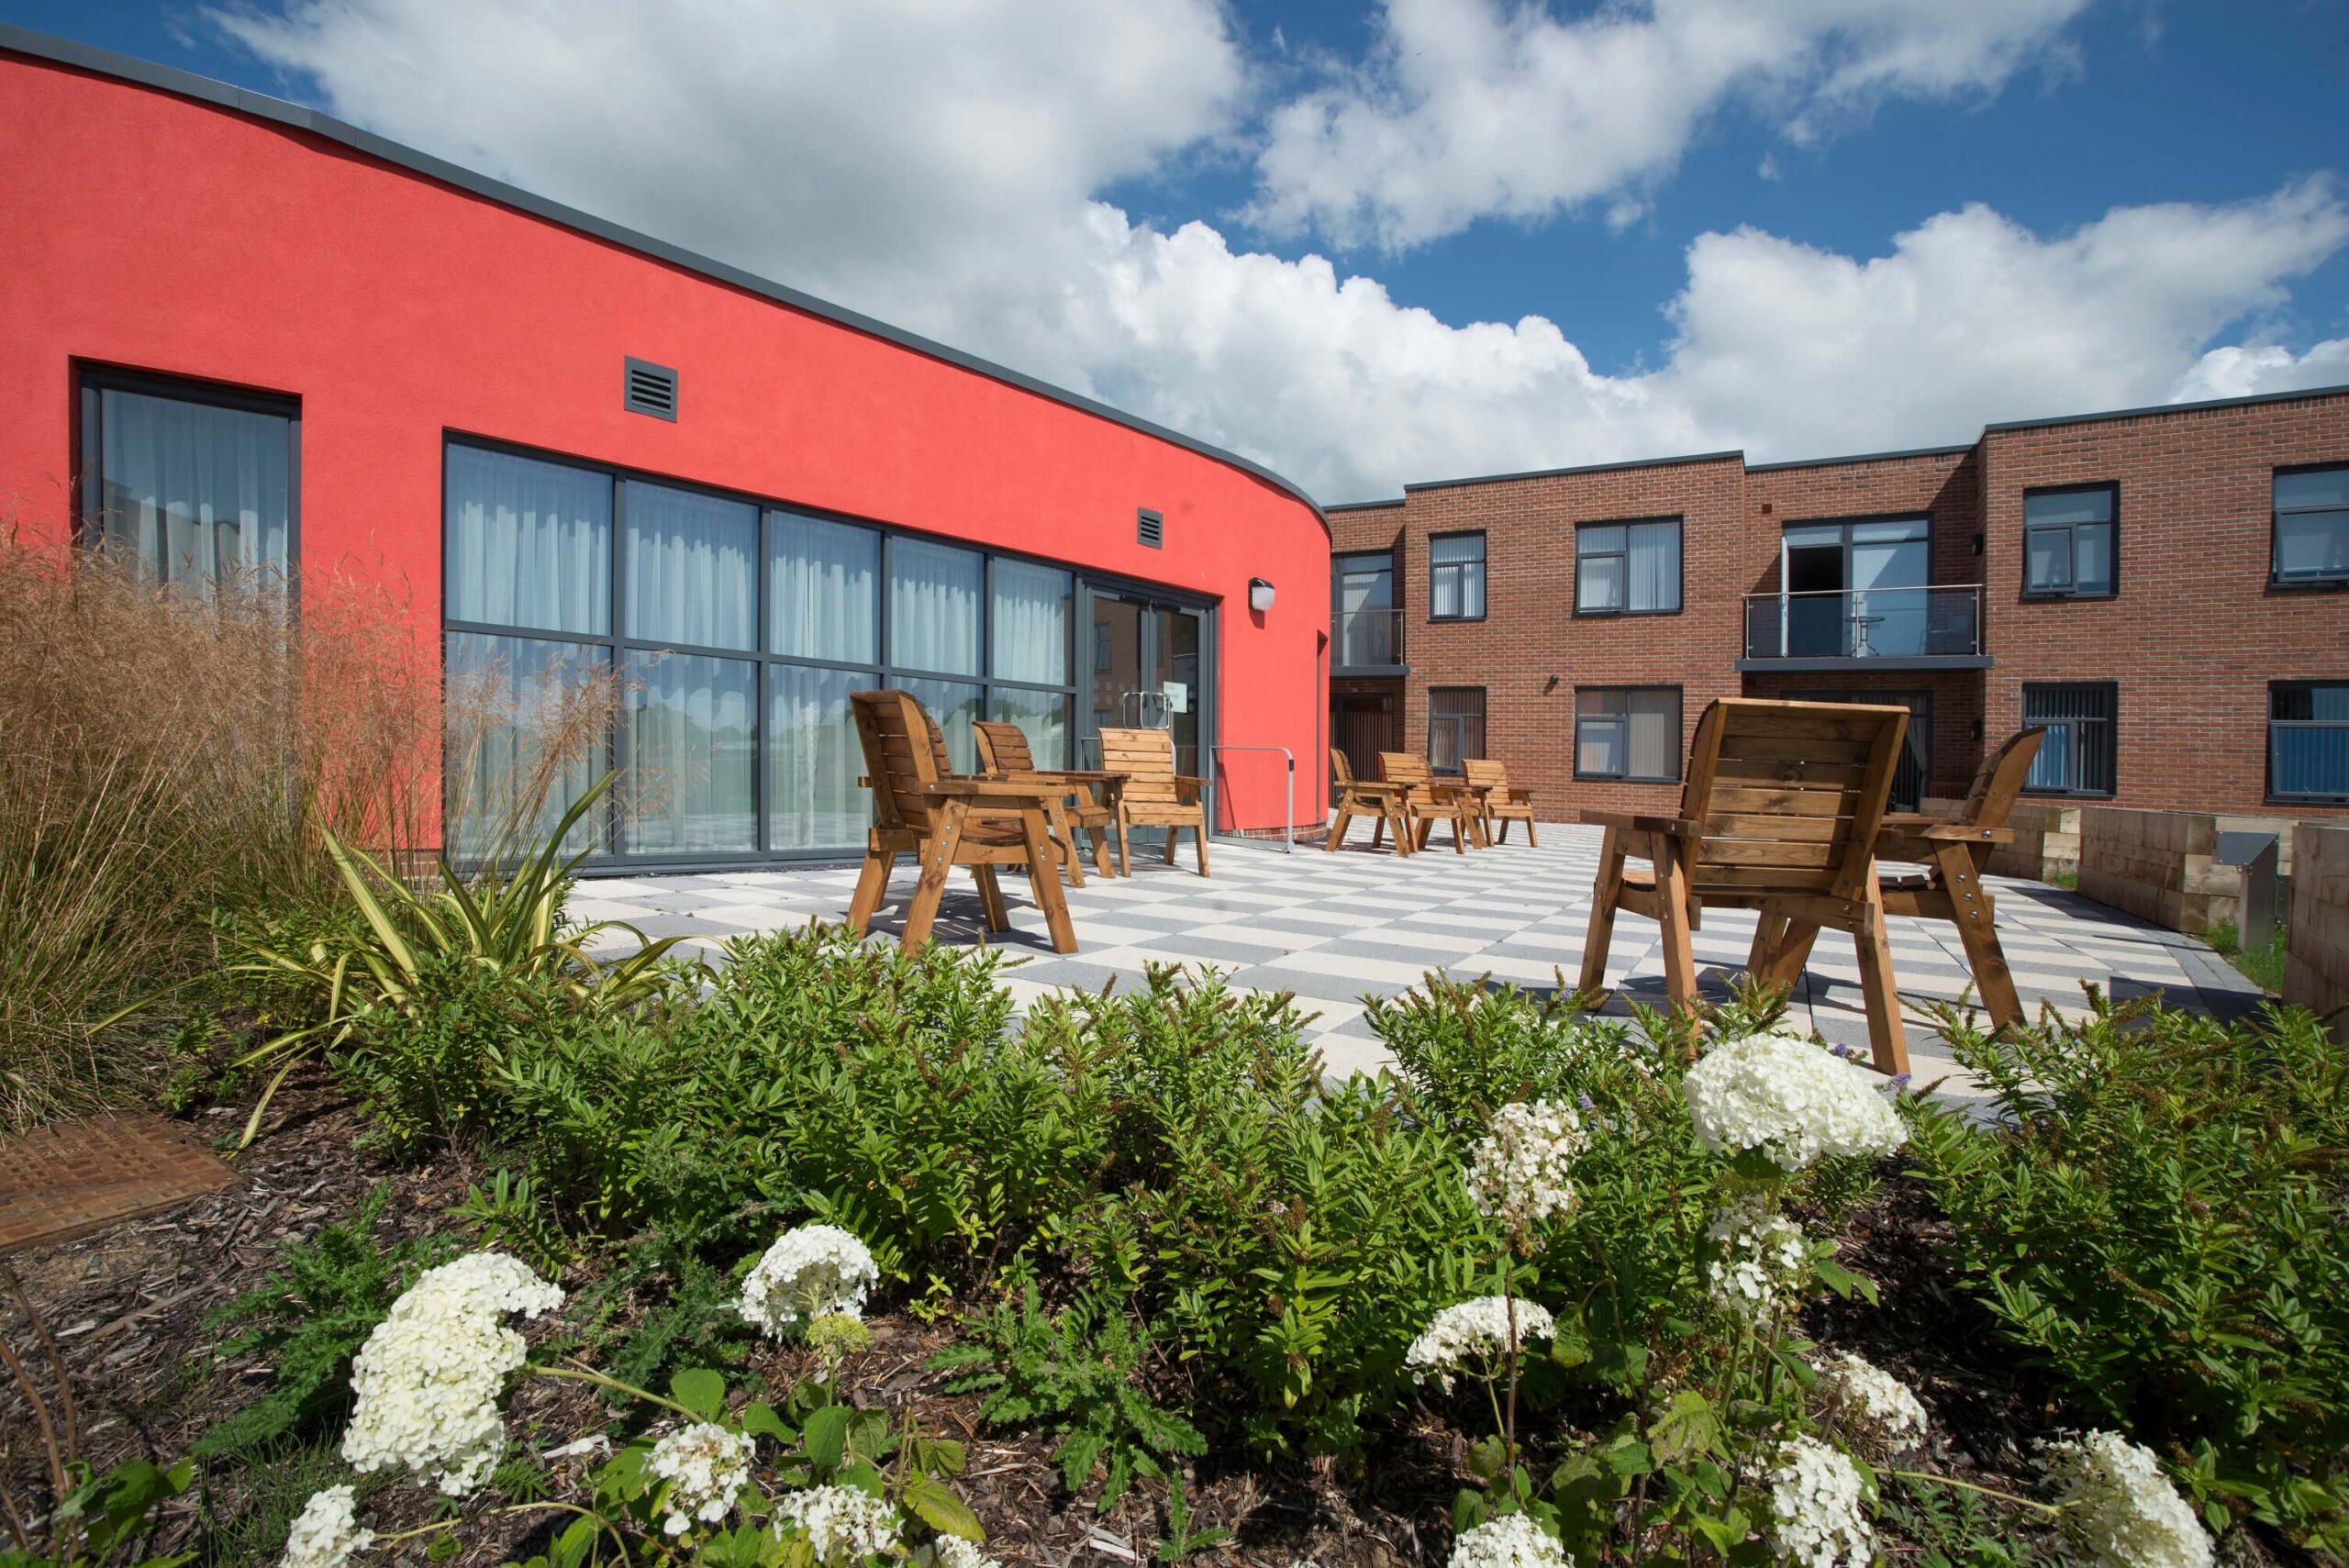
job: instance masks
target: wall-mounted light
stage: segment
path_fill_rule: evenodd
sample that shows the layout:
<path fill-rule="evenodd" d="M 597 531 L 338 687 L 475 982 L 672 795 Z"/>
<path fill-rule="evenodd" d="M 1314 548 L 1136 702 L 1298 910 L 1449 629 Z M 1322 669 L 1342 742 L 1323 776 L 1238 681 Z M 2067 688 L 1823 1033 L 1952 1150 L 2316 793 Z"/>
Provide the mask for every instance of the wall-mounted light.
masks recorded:
<path fill-rule="evenodd" d="M 1275 592 L 1274 584 L 1270 581 L 1261 578 L 1251 578 L 1249 585 L 1249 603 L 1252 610 L 1260 613 L 1268 613 L 1275 604 Z"/>

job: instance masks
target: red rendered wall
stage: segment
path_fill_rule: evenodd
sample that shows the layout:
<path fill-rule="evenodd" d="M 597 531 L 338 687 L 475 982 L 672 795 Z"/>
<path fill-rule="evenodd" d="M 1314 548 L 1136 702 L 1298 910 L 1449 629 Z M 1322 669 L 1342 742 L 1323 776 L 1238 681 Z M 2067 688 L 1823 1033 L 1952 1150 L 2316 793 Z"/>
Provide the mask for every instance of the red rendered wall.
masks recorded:
<path fill-rule="evenodd" d="M 1219 601 L 1219 740 L 1288 746 L 1301 761 L 1317 757 L 1326 709 L 1318 650 L 1328 630 L 1328 534 L 1309 506 L 1243 470 L 1067 406 L 386 164 L 320 138 L 152 89 L 0 54 L 0 208 L 15 216 L 0 231 L 0 506 L 37 530 L 62 532 L 70 519 L 72 364 L 78 359 L 239 384 L 302 400 L 302 564 L 405 580 L 420 637 L 439 638 L 443 435 L 459 431 L 1023 551 L 1171 586 Z M 1243 828 L 1278 827 L 1284 804 L 1276 759 L 1233 756 L 1222 798 Z M 682 417 L 674 425 L 620 410 L 624 355 L 677 368 Z M 1322 768 L 1299 767 L 1297 816 L 1320 817 Z M 1136 507 L 1163 513 L 1165 548 L 1136 543 Z M 1248 610 L 1247 584 L 1261 575 L 1279 590 L 1269 616 Z"/>

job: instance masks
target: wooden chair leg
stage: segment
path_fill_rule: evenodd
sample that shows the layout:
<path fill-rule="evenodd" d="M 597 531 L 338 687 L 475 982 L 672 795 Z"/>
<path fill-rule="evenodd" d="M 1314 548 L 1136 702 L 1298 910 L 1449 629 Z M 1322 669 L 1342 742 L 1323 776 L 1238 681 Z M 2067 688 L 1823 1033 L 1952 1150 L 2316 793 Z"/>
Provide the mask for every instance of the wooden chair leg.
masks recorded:
<path fill-rule="evenodd" d="M 1110 849 L 1110 835 L 1107 827 L 1096 826 L 1088 830 L 1093 848 L 1096 873 L 1106 879 L 1114 879 L 1117 873 Z"/>
<path fill-rule="evenodd" d="M 1578 988 L 1585 993 L 1601 989 L 1622 878 L 1624 850 L 1619 831 L 1609 828 L 1604 836 L 1590 917 L 1586 929 Z"/>
<path fill-rule="evenodd" d="M 1045 917 L 1053 951 L 1066 954 L 1078 951 L 1060 877 L 1052 872 L 1048 857 L 1049 826 L 1042 811 L 1028 810 L 1020 813 L 1032 890 Z"/>
<path fill-rule="evenodd" d="M 980 864 L 970 867 L 974 881 L 979 891 L 986 927 L 991 931 L 999 933 L 1010 929 L 1010 923 L 1008 909 L 1001 889 L 997 868 L 991 864 Z"/>
<path fill-rule="evenodd" d="M 1757 977 L 1765 984 L 1792 989 L 1800 979 L 1820 930 L 1817 922 L 1790 918 L 1777 939 L 1776 951 Z"/>
<path fill-rule="evenodd" d="M 1889 1075 L 1908 1073 L 1909 1069 L 1879 886 L 1872 870 L 1868 878 L 1858 930 L 1854 934 L 1873 1060 L 1878 1070 Z"/>
<path fill-rule="evenodd" d="M 1758 913 L 1755 931 L 1745 963 L 1747 974 L 1759 983 L 1768 973 L 1778 946 L 1784 940 L 1788 921 L 1775 906 L 1765 905 Z"/>
<path fill-rule="evenodd" d="M 941 899 L 949 871 L 953 864 L 967 807 L 961 800 L 950 800 L 940 808 L 936 817 L 939 827 L 923 861 L 919 881 L 908 909 L 900 946 L 910 952 L 926 944 Z"/>
<path fill-rule="evenodd" d="M 894 866 L 896 851 L 874 846 L 868 847 L 848 913 L 848 925 L 860 938 L 867 932 L 873 916 L 883 900 Z"/>
<path fill-rule="evenodd" d="M 1209 876 L 1208 836 L 1203 817 L 1194 829 L 1198 873 L 1203 879 Z M 1172 839 L 1172 832 L 1170 828 L 1170 843 Z"/>
<path fill-rule="evenodd" d="M 1467 840 L 1471 832 L 1471 824 L 1465 815 L 1455 815 L 1450 818 L 1454 844 L 1455 853 L 1464 855 L 1468 847 Z M 1431 820 L 1430 825 L 1431 830 L 1433 825 Z"/>
<path fill-rule="evenodd" d="M 1341 803 L 1339 807 L 1325 843 L 1325 851 L 1335 852 L 1342 841 L 1353 815 L 1349 807 Z"/>
<path fill-rule="evenodd" d="M 1538 848 L 1538 838 L 1533 818 L 1529 814 L 1523 820 L 1527 829 L 1529 847 Z"/>
<path fill-rule="evenodd" d="M 1995 929 L 1995 898 L 1980 883 L 1972 854 L 1964 845 L 1943 846 L 1936 857 L 1952 906 L 1952 916 L 1973 973 L 1977 995 L 1996 1028 L 2021 1022 L 2025 1014 Z"/>
<path fill-rule="evenodd" d="M 1390 806 L 1387 815 L 1382 820 L 1383 825 L 1389 828 L 1396 854 L 1400 858 L 1415 852 L 1412 840 L 1413 835 L 1408 816 L 1398 806 Z"/>
<path fill-rule="evenodd" d="M 1375 850 L 1379 848 L 1388 828 L 1391 814 L 1383 812 L 1374 819 L 1374 830 L 1371 847 Z"/>
<path fill-rule="evenodd" d="M 1129 822 L 1122 809 L 1117 818 L 1116 830 L 1119 875 L 1130 877 L 1130 862 Z"/>
<path fill-rule="evenodd" d="M 1085 885 L 1078 851 L 1078 841 L 1067 817 L 1064 805 L 1056 798 L 1048 804 L 1050 826 L 1054 841 L 1062 850 L 1062 869 L 1070 885 L 1081 888 Z"/>
<path fill-rule="evenodd" d="M 1658 900 L 1668 996 L 1674 1008 L 1691 1008 L 1698 999 L 1691 937 L 1692 923 L 1688 885 L 1677 846 L 1664 835 L 1653 835 Z"/>
<path fill-rule="evenodd" d="M 1174 864 L 1176 857 L 1176 843 L 1178 829 L 1171 824 L 1164 827 L 1164 842 L 1163 855 L 1163 862 L 1170 866 Z"/>

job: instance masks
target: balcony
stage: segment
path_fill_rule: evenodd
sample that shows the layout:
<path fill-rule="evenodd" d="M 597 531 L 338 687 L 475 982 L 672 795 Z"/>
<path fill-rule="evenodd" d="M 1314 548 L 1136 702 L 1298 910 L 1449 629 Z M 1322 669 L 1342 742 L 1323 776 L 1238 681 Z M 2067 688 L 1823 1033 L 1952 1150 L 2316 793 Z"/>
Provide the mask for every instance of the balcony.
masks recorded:
<path fill-rule="evenodd" d="M 1331 628 L 1331 674 L 1344 676 L 1397 675 L 1407 673 L 1403 661 L 1403 612 L 1393 607 L 1333 610 Z"/>
<path fill-rule="evenodd" d="M 1872 668 L 1890 670 L 1988 669 L 1993 662 L 1981 651 L 1982 585 L 1964 584 L 1748 595 L 1744 596 L 1744 648 L 1739 669 L 1792 671 Z"/>

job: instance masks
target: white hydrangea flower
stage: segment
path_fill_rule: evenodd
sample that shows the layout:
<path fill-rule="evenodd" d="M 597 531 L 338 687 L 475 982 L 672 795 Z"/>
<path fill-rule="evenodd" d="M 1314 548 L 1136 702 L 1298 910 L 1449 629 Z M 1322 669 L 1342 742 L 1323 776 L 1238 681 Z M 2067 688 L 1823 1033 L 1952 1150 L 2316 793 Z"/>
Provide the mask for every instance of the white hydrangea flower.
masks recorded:
<path fill-rule="evenodd" d="M 868 1290 L 879 1281 L 878 1269 L 867 1247 L 851 1232 L 828 1224 L 808 1224 L 783 1234 L 764 1253 L 743 1282 L 738 1307 L 745 1319 L 776 1336 L 792 1325 L 835 1314 L 860 1318 Z"/>
<path fill-rule="evenodd" d="M 938 1537 L 918 1550 L 915 1560 L 926 1568 L 1003 1568 L 998 1561 L 984 1554 L 976 1545 L 960 1537 L 946 1535 Z"/>
<path fill-rule="evenodd" d="M 2212 1543 L 2190 1507 L 2167 1482 L 2153 1451 L 2111 1430 L 2101 1430 L 2042 1445 L 2050 1481 L 2057 1487 L 2062 1526 L 2106 1568 L 2207 1568 L 2212 1558 Z"/>
<path fill-rule="evenodd" d="M 1475 1145 L 1465 1178 L 1469 1195 L 1479 1212 L 1500 1220 L 1513 1231 L 1521 1232 L 1535 1222 L 1569 1216 L 1579 1200 L 1570 1176 L 1573 1157 L 1586 1144 L 1575 1109 L 1558 1101 L 1538 1101 L 1504 1106 L 1492 1118 L 1488 1133 Z"/>
<path fill-rule="evenodd" d="M 341 1568 L 355 1552 L 367 1549 L 375 1539 L 374 1532 L 355 1526 L 353 1488 L 346 1484 L 322 1490 L 312 1495 L 289 1529 L 281 1568 Z"/>
<path fill-rule="evenodd" d="M 669 1482 L 663 1533 L 672 1536 L 683 1535 L 697 1522 L 714 1524 L 727 1516 L 747 1479 L 755 1440 L 712 1423 L 697 1422 L 660 1438 L 650 1453 L 646 1465 L 654 1475 Z"/>
<path fill-rule="evenodd" d="M 534 1318 L 561 1307 L 564 1294 L 514 1257 L 482 1251 L 429 1271 L 399 1299 L 354 1358 L 351 1386 L 358 1396 L 341 1451 L 361 1474 L 400 1464 L 418 1473 L 439 1472 L 439 1487 L 446 1496 L 463 1496 L 480 1485 L 495 1461 L 505 1435 L 497 1403 L 506 1377 L 527 1359 L 522 1336 L 500 1321 L 510 1312 Z"/>
<path fill-rule="evenodd" d="M 1865 1487 L 1858 1469 L 1842 1451 L 1813 1439 L 1798 1437 L 1780 1451 L 1778 1466 L 1770 1473 L 1772 1539 L 1780 1555 L 1807 1568 L 1867 1568 L 1873 1553 L 1873 1531 L 1865 1512 Z"/>
<path fill-rule="evenodd" d="M 785 1496 L 775 1505 L 774 1531 L 780 1538 L 788 1525 L 811 1544 L 818 1562 L 828 1568 L 852 1563 L 898 1546 L 896 1510 L 885 1501 L 852 1486 L 825 1485 Z"/>
<path fill-rule="evenodd" d="M 1455 1373 L 1464 1371 L 1486 1379 L 1498 1375 L 1510 1347 L 1510 1304 L 1506 1297 L 1495 1296 L 1473 1299 L 1442 1309 L 1407 1350 L 1406 1365 L 1423 1382 L 1433 1376 L 1449 1392 Z M 1517 1346 L 1553 1336 L 1555 1325 L 1552 1314 L 1539 1304 L 1519 1298 L 1514 1305 Z"/>
<path fill-rule="evenodd" d="M 1753 1322 L 1767 1318 L 1798 1293 L 1807 1271 L 1808 1251 L 1803 1232 L 1759 1194 L 1747 1194 L 1718 1208 L 1708 1226 L 1707 1236 L 1714 1251 L 1708 1275 L 1710 1297 L 1720 1309 Z"/>
<path fill-rule="evenodd" d="M 1848 1420 L 1862 1424 L 1896 1451 L 1911 1447 L 1922 1439 L 1928 1425 L 1927 1411 L 1912 1391 L 1899 1380 L 1857 1354 L 1844 1351 L 1818 1364 L 1820 1392 L 1831 1407 Z"/>
<path fill-rule="evenodd" d="M 1827 1155 L 1879 1156 L 1902 1145 L 1907 1131 L 1888 1101 L 1877 1091 L 1881 1080 L 1869 1070 L 1789 1033 L 1771 1031 L 1720 1043 L 1687 1072 L 1683 1084 L 1698 1136 L 1707 1149 L 1733 1155 L 1753 1149 L 1787 1173 L 1803 1170 Z"/>
<path fill-rule="evenodd" d="M 1544 1531 L 1524 1514 L 1501 1515 L 1456 1537 L 1447 1568 L 1573 1568 L 1573 1561 L 1560 1541 Z"/>

